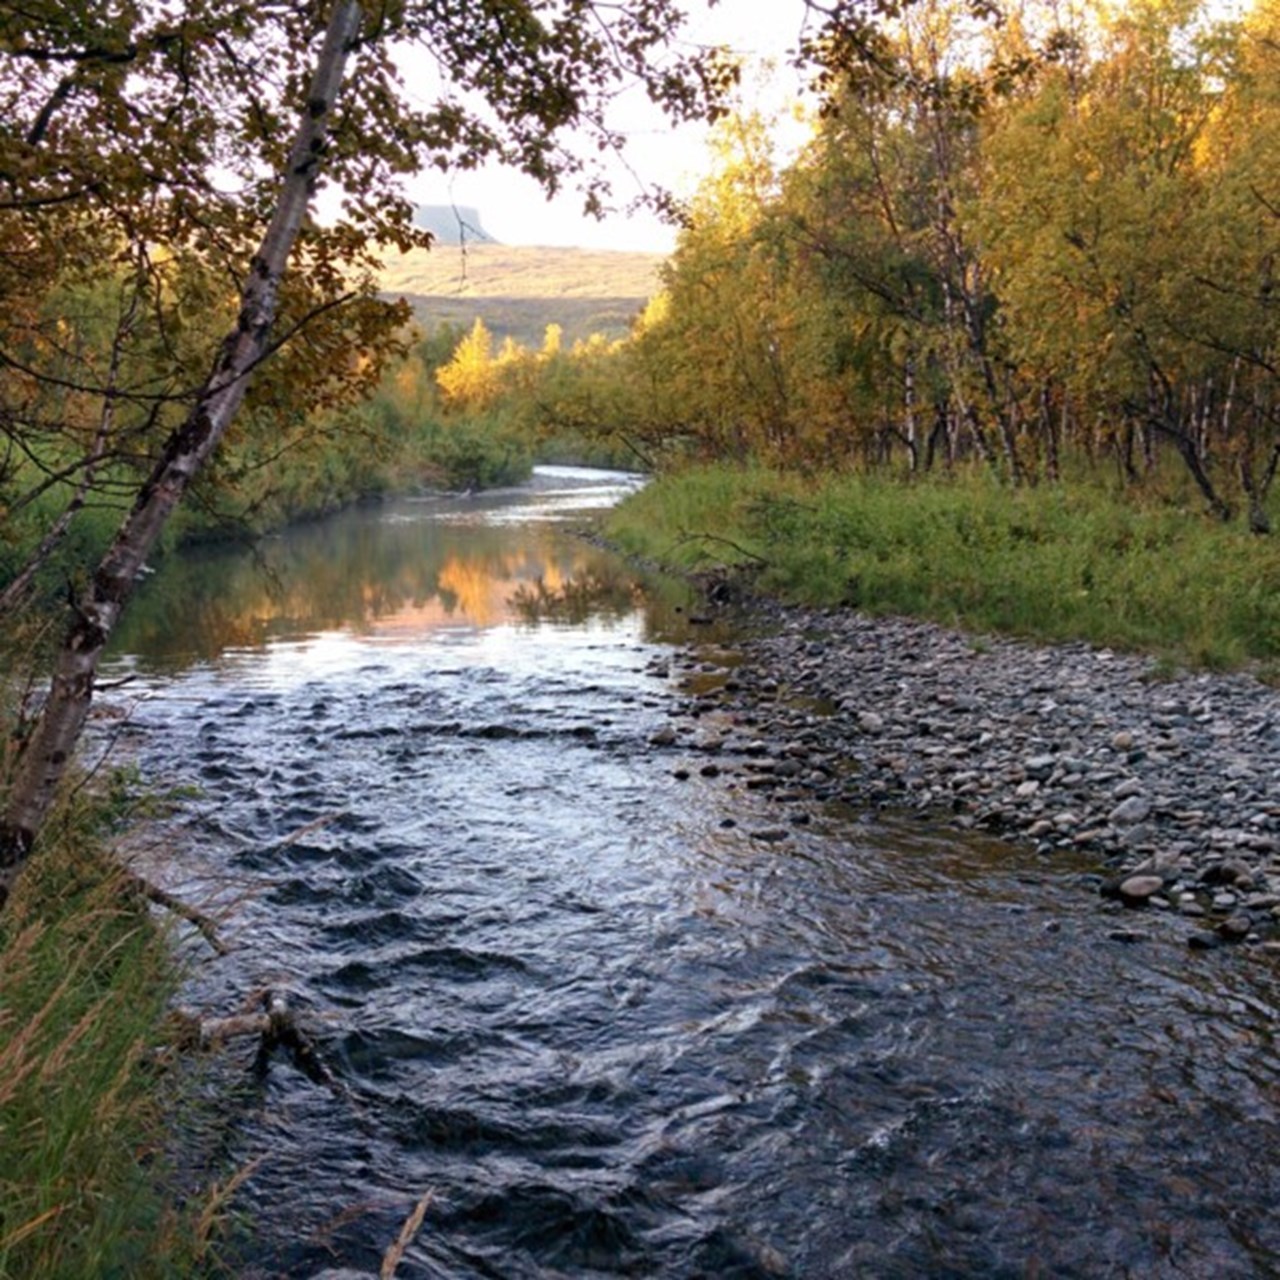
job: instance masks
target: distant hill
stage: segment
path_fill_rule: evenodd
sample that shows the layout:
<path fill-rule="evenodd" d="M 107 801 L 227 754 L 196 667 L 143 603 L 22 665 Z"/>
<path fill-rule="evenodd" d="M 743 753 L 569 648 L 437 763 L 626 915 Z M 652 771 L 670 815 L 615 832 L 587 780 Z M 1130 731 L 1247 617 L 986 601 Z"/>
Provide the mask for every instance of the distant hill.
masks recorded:
<path fill-rule="evenodd" d="M 614 251 L 472 243 L 463 247 L 438 245 L 432 251 L 415 251 L 387 259 L 381 278 L 384 293 L 408 298 L 421 325 L 432 328 L 444 322 L 470 327 L 478 315 L 499 339 L 509 335 L 527 346 L 540 346 L 547 323 L 560 323 L 567 343 L 599 331 L 609 337 L 625 336 L 634 318 L 658 289 L 662 255 Z"/>

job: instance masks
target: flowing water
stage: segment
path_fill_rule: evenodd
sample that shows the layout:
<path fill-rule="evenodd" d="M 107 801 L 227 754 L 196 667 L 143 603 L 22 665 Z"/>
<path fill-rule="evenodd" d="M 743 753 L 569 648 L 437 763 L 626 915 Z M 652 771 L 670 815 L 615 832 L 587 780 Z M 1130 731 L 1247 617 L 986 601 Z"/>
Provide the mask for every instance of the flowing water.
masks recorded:
<path fill-rule="evenodd" d="M 1271 960 L 1244 951 L 1189 953 L 1177 922 L 1149 917 L 1140 944 L 1119 943 L 1076 866 L 1033 864 L 1027 852 L 902 822 L 824 810 L 777 844 L 753 840 L 770 803 L 713 779 L 673 777 L 678 755 L 649 746 L 676 694 L 659 670 L 683 634 L 681 589 L 637 576 L 566 532 L 585 509 L 617 499 L 625 477 L 548 470 L 504 495 L 396 502 L 291 531 L 254 556 L 229 553 L 183 559 L 148 582 L 112 670 L 110 735 L 154 775 L 198 790 L 178 819 L 179 887 L 228 900 L 235 955 L 200 964 L 192 995 L 223 1013 L 263 982 L 289 989 L 343 1088 L 318 1085 L 279 1055 L 261 1075 L 236 1051 L 211 1083 L 222 1095 L 207 1120 L 222 1159 L 260 1162 L 239 1194 L 235 1265 L 242 1276 L 372 1275 L 412 1209 L 429 1192 L 423 1224 L 396 1271 L 400 1277 L 1237 1277 L 1280 1275 L 1280 1073 L 1274 1037 L 1278 985 Z"/>

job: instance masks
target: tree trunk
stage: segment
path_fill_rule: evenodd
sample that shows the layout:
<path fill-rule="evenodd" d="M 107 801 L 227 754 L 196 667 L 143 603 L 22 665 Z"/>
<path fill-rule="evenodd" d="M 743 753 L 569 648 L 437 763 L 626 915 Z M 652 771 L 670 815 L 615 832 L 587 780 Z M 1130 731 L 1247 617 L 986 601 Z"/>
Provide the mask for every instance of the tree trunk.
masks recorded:
<path fill-rule="evenodd" d="M 1046 475 L 1051 482 L 1056 483 L 1061 479 L 1060 450 L 1060 438 L 1066 436 L 1067 402 L 1068 398 L 1064 389 L 1062 397 L 1061 420 L 1055 420 L 1050 382 L 1046 381 L 1042 386 L 1040 399 L 1041 421 L 1046 453 Z"/>
<path fill-rule="evenodd" d="M 904 433 L 910 456 L 910 468 L 913 473 L 919 469 L 919 449 L 917 415 L 915 371 L 915 360 L 913 356 L 907 356 L 904 372 Z"/>
<path fill-rule="evenodd" d="M 88 715 L 99 661 L 142 567 L 191 482 L 214 451 L 242 402 L 248 378 L 264 355 L 277 310 L 279 289 L 287 262 L 310 202 L 323 154 L 328 122 L 362 17 L 358 0 L 338 0 L 330 20 L 272 218 L 248 272 L 236 328 L 224 339 L 212 369 L 188 417 L 166 442 L 160 457 L 83 594 L 72 605 L 73 618 L 57 658 L 46 703 L 20 757 L 0 829 L 0 905 L 38 837 L 65 774 Z"/>
<path fill-rule="evenodd" d="M 1280 464 L 1280 441 L 1274 443 L 1267 463 L 1260 478 L 1255 474 L 1251 447 L 1246 444 L 1239 457 L 1238 464 L 1241 486 L 1247 498 L 1249 527 L 1251 532 L 1260 535 L 1269 535 L 1272 531 L 1271 521 L 1264 505 Z"/>
<path fill-rule="evenodd" d="M 1231 506 L 1218 494 L 1195 446 L 1194 440 L 1184 431 L 1161 422 L 1156 422 L 1149 425 L 1163 431 L 1171 437 L 1213 515 L 1223 522 L 1229 521 L 1233 514 Z"/>

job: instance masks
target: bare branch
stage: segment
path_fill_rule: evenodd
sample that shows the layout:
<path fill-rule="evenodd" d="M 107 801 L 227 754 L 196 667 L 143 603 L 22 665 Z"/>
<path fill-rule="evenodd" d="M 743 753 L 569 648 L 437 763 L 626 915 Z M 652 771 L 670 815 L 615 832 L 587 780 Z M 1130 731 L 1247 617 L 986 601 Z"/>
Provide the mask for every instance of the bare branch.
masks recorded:
<path fill-rule="evenodd" d="M 212 919 L 188 903 L 140 876 L 131 873 L 126 876 L 125 887 L 193 925 L 218 956 L 229 955 L 229 948 L 222 940 Z"/>

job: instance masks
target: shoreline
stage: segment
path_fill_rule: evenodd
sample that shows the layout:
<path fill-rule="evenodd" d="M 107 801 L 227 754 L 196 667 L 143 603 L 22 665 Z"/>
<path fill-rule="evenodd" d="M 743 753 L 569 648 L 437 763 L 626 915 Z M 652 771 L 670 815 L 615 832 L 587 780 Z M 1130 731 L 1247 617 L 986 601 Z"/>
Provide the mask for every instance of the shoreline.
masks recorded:
<path fill-rule="evenodd" d="M 707 757 L 700 771 L 779 799 L 836 802 L 927 816 L 946 829 L 983 832 L 1030 848 L 1045 861 L 1068 850 L 1097 857 L 1099 893 L 1128 907 L 1182 918 L 1190 946 L 1206 949 L 1235 941 L 1280 954 L 1280 692 L 1245 674 L 1182 674 L 1166 680 L 1156 659 L 1077 644 L 1035 645 L 1003 637 L 971 635 L 921 620 L 869 617 L 850 610 L 809 608 L 756 598 L 741 605 L 744 635 L 724 643 L 689 641 L 677 662 L 681 703 L 653 745 Z"/>

